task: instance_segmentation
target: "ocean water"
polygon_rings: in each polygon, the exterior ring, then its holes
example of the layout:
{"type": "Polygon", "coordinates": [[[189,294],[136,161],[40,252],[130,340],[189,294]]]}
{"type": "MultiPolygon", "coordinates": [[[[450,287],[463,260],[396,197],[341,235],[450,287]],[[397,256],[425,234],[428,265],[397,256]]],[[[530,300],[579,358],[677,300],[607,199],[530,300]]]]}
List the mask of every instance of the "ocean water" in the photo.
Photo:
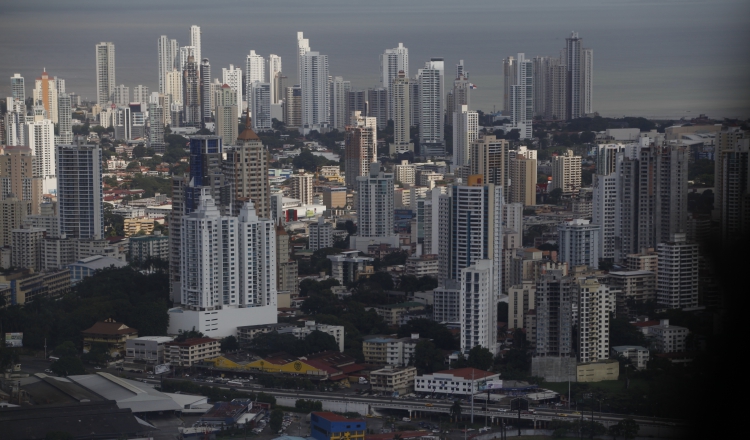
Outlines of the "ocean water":
{"type": "Polygon", "coordinates": [[[292,82],[296,77],[296,31],[303,31],[313,49],[329,56],[330,74],[351,80],[354,88],[379,86],[379,54],[402,41],[409,50],[411,76],[431,57],[445,57],[448,88],[457,63],[462,58],[477,89],[472,92],[472,108],[489,112],[502,106],[501,59],[516,54],[555,56],[564,48],[566,38],[574,29],[594,51],[594,110],[605,116],[689,117],[704,113],[712,117],[750,117],[750,2],[743,0],[692,1],[688,0],[478,0],[474,1],[418,0],[363,1],[359,0],[258,1],[132,0],[120,2],[85,0],[0,0],[0,96],[9,96],[9,77],[20,72],[25,78],[29,96],[35,79],[45,67],[49,73],[66,79],[67,90],[93,99],[95,91],[94,44],[109,40],[116,45],[116,82],[132,88],[141,83],[157,91],[157,38],[163,34],[188,46],[190,25],[202,27],[202,56],[210,59],[213,77],[221,77],[221,68],[233,64],[244,67],[245,56],[251,48],[266,58],[271,52],[282,57],[283,69],[292,82]]]}

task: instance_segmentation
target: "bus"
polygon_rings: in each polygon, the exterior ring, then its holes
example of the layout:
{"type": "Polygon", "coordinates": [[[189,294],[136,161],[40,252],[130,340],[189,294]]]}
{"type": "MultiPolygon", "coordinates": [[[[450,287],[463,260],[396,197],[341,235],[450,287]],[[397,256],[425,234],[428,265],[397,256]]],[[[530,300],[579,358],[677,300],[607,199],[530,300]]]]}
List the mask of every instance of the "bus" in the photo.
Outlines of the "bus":
{"type": "Polygon", "coordinates": [[[59,357],[53,356],[49,356],[48,360],[52,362],[60,360],[59,359],[59,357]]]}

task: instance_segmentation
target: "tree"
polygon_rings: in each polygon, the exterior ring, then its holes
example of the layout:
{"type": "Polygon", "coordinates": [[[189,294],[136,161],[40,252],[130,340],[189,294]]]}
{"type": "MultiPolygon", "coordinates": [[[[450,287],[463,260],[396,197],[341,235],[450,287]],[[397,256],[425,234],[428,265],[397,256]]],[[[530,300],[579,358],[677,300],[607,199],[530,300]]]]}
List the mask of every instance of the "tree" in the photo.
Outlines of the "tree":
{"type": "Polygon", "coordinates": [[[324,351],[339,351],[339,346],[335,338],[331,335],[318,330],[315,330],[308,335],[298,344],[304,353],[305,355],[324,351]]]}
{"type": "Polygon", "coordinates": [[[142,145],[137,145],[137,146],[133,148],[132,154],[134,158],[140,158],[146,156],[146,147],[142,145]]]}
{"type": "Polygon", "coordinates": [[[563,192],[561,188],[556,188],[551,191],[550,191],[549,195],[550,201],[554,204],[558,204],[563,192]]]}
{"type": "Polygon", "coordinates": [[[486,371],[492,367],[494,359],[492,353],[487,349],[479,345],[475,346],[469,351],[468,364],[470,367],[486,371]]]}
{"type": "Polygon", "coordinates": [[[187,331],[183,330],[179,330],[178,336],[175,338],[175,342],[183,342],[188,339],[201,338],[206,337],[201,331],[196,331],[194,327],[192,330],[187,331]]]}
{"type": "Polygon", "coordinates": [[[461,416],[462,410],[460,402],[457,399],[453,404],[450,409],[450,413],[451,417],[457,418],[461,416]]]}
{"type": "Polygon", "coordinates": [[[80,359],[74,356],[64,356],[59,359],[51,364],[50,369],[56,374],[60,376],[76,375],[80,375],[85,374],[85,370],[83,364],[80,359]]]}
{"type": "Polygon", "coordinates": [[[281,409],[275,408],[277,409],[272,410],[270,417],[270,426],[272,431],[276,431],[280,430],[283,422],[284,413],[281,409]]]}
{"type": "Polygon", "coordinates": [[[647,340],[641,331],[627,321],[627,319],[618,317],[613,317],[610,321],[610,346],[630,345],[645,346],[647,345],[647,340]]]}
{"type": "Polygon", "coordinates": [[[75,345],[72,341],[66,341],[54,347],[54,352],[57,356],[61,357],[70,356],[75,356],[78,354],[78,350],[75,345]]]}
{"type": "Polygon", "coordinates": [[[237,338],[231,335],[220,340],[220,348],[221,352],[235,351],[239,349],[239,344],[237,338]]]}
{"type": "Polygon", "coordinates": [[[610,426],[608,433],[612,436],[613,440],[617,440],[617,437],[621,437],[625,439],[631,439],[635,438],[638,433],[640,428],[638,423],[634,420],[630,418],[619,421],[617,424],[610,426]]]}
{"type": "Polygon", "coordinates": [[[442,354],[430,340],[422,340],[416,345],[413,363],[415,367],[419,370],[420,374],[427,373],[431,373],[442,364],[443,360],[442,354]]]}

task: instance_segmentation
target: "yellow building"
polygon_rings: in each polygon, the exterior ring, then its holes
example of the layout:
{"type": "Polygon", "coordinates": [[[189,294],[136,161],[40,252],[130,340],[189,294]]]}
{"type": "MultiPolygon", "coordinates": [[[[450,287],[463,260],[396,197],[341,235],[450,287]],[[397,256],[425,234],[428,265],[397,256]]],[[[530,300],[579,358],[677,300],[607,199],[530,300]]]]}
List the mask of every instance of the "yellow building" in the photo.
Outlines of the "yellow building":
{"type": "Polygon", "coordinates": [[[117,322],[110,318],[104,321],[97,322],[93,326],[86,330],[82,331],[84,345],[83,350],[84,353],[88,352],[94,343],[106,343],[111,354],[125,352],[125,344],[128,339],[139,337],[136,329],[130,328],[127,325],[117,322]]]}
{"type": "Polygon", "coordinates": [[[154,228],[154,220],[149,218],[130,218],[128,219],[124,219],[124,224],[123,228],[125,237],[130,237],[135,235],[142,231],[147,235],[152,235],[154,228]]]}
{"type": "Polygon", "coordinates": [[[576,370],[577,382],[598,382],[608,380],[618,380],[619,376],[619,364],[618,360],[608,359],[602,361],[578,364],[576,370]]]}

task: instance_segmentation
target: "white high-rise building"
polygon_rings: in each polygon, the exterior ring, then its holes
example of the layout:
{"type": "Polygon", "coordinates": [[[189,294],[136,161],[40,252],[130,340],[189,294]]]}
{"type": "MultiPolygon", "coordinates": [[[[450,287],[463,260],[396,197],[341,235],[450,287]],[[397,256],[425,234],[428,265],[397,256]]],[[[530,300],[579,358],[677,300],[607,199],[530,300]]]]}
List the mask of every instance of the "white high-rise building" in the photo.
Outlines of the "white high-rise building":
{"type": "Polygon", "coordinates": [[[616,174],[614,172],[604,175],[595,174],[593,178],[592,223],[601,227],[599,245],[600,257],[605,260],[613,261],[615,257],[616,208],[618,189],[618,179],[616,174]]]}
{"type": "Polygon", "coordinates": [[[515,83],[510,86],[511,123],[515,128],[519,130],[520,139],[529,139],[533,138],[532,131],[534,95],[533,86],[533,70],[532,61],[525,58],[525,54],[519,53],[514,65],[516,72],[514,77],[515,83]]]}
{"type": "Polygon", "coordinates": [[[384,53],[380,55],[381,75],[380,81],[382,87],[388,91],[387,119],[393,119],[395,110],[394,107],[394,101],[392,95],[393,90],[392,86],[394,81],[402,71],[407,79],[409,75],[409,69],[408,48],[404,47],[403,43],[399,43],[397,48],[386,49],[384,53]]]}
{"type": "Polygon", "coordinates": [[[309,226],[309,235],[308,246],[309,250],[314,251],[320,249],[333,247],[334,242],[333,235],[333,224],[325,222],[325,218],[321,215],[318,219],[317,223],[311,223],[309,226]]]}
{"type": "Polygon", "coordinates": [[[420,156],[445,156],[445,148],[443,131],[444,111],[444,58],[432,58],[431,61],[425,63],[425,67],[419,70],[420,118],[420,156]]]}
{"type": "Polygon", "coordinates": [[[265,82],[265,59],[260,55],[256,54],[255,50],[250,50],[249,54],[246,57],[246,67],[245,74],[246,88],[249,88],[253,82],[265,82]]]}
{"type": "Polygon", "coordinates": [[[563,195],[571,195],[577,193],[581,186],[581,156],[575,156],[572,150],[569,150],[562,155],[554,156],[552,162],[552,181],[548,188],[548,192],[558,188],[562,190],[563,195]]]}
{"type": "Polygon", "coordinates": [[[305,39],[303,36],[303,32],[297,32],[297,59],[298,67],[297,71],[298,75],[298,84],[301,84],[303,79],[303,65],[302,58],[306,53],[310,52],[309,39],[305,39]]]}
{"type": "Polygon", "coordinates": [[[469,111],[467,105],[462,105],[460,111],[453,112],[453,163],[457,166],[469,165],[470,147],[478,137],[479,124],[478,117],[478,113],[474,111],[469,111]]]}
{"type": "Polygon", "coordinates": [[[70,95],[63,93],[58,94],[58,129],[59,135],[57,138],[56,144],[64,144],[68,145],[73,143],[72,120],[72,105],[70,95]]]}
{"type": "Polygon", "coordinates": [[[410,82],[408,75],[400,70],[391,85],[390,94],[392,105],[388,104],[392,110],[391,118],[394,122],[394,145],[392,152],[400,154],[415,150],[410,136],[411,117],[410,82]]]}
{"type": "Polygon", "coordinates": [[[130,102],[130,88],[122,84],[121,85],[114,87],[112,101],[116,106],[128,106],[130,102]]]}
{"type": "Polygon", "coordinates": [[[192,25],[190,29],[190,39],[191,45],[194,49],[194,53],[193,54],[197,62],[199,62],[203,59],[201,49],[201,31],[200,27],[196,25],[192,25]]]}
{"type": "Polygon", "coordinates": [[[27,146],[31,148],[32,153],[35,157],[34,166],[34,175],[43,179],[43,190],[44,194],[54,194],[57,187],[54,125],[51,120],[39,118],[35,120],[27,122],[24,127],[24,139],[27,146]]]}
{"type": "Polygon", "coordinates": [[[578,361],[583,363],[600,361],[609,358],[610,315],[615,312],[615,292],[606,284],[600,283],[596,277],[577,279],[573,288],[577,294],[577,311],[576,318],[578,342],[578,361]]]}
{"type": "Polygon", "coordinates": [[[328,59],[327,55],[322,55],[318,52],[312,51],[306,53],[301,57],[302,73],[301,87],[302,97],[302,125],[305,130],[318,130],[329,123],[330,106],[330,89],[328,83],[329,74],[328,59]]]}
{"type": "Polygon", "coordinates": [[[115,73],[115,47],[113,43],[109,42],[102,42],[96,45],[96,76],[97,98],[97,104],[103,109],[108,102],[112,102],[116,82],[115,73]]]}
{"type": "Polygon", "coordinates": [[[133,98],[132,102],[141,103],[143,109],[148,103],[150,98],[149,87],[141,85],[137,85],[133,90],[133,98]]]}
{"type": "Polygon", "coordinates": [[[102,169],[102,155],[100,146],[90,145],[57,145],[56,150],[57,169],[56,174],[59,185],[57,191],[59,219],[59,232],[69,238],[88,239],[104,239],[102,169]]]}
{"type": "Polygon", "coordinates": [[[24,134],[24,129],[27,118],[26,111],[26,107],[22,101],[9,97],[7,101],[7,107],[8,111],[5,115],[4,120],[5,138],[1,140],[4,141],[7,146],[19,146],[26,145],[24,134]]]}
{"type": "Polygon", "coordinates": [[[394,232],[394,185],[393,174],[381,172],[379,162],[369,163],[369,174],[356,178],[357,198],[357,236],[350,236],[350,247],[365,252],[369,244],[387,243],[394,247],[398,246],[399,238],[394,232]]]}
{"type": "Polygon", "coordinates": [[[302,205],[308,205],[312,204],[313,198],[313,174],[305,173],[301,174],[294,174],[290,176],[291,184],[291,191],[290,196],[300,201],[302,205]]]}
{"type": "Polygon", "coordinates": [[[181,104],[183,101],[183,80],[181,70],[174,69],[166,73],[166,77],[165,84],[166,90],[165,94],[170,96],[170,103],[174,103],[181,104]]]}
{"type": "Polygon", "coordinates": [[[350,91],[351,91],[351,81],[344,81],[343,77],[337,76],[332,79],[330,92],[331,104],[331,127],[341,131],[345,130],[350,115],[347,115],[348,105],[347,99],[350,91]]]}
{"type": "Polygon", "coordinates": [[[20,101],[21,103],[25,103],[26,96],[25,93],[25,85],[24,78],[19,73],[15,73],[13,77],[11,77],[11,94],[14,99],[20,101]]]}
{"type": "Polygon", "coordinates": [[[158,67],[158,71],[159,93],[168,94],[167,81],[167,74],[175,69],[179,69],[179,45],[175,39],[170,39],[165,35],[161,35],[157,41],[158,67]]]}
{"type": "Polygon", "coordinates": [[[222,68],[222,83],[228,85],[235,93],[237,104],[236,103],[238,117],[242,115],[242,104],[243,98],[242,89],[243,91],[242,71],[240,68],[230,64],[229,68],[222,68]]]}
{"type": "Polygon", "coordinates": [[[215,92],[215,107],[214,111],[215,115],[215,135],[221,136],[223,145],[234,145],[237,139],[238,133],[238,116],[237,93],[231,86],[224,84],[221,89],[215,92]]]}
{"type": "Polygon", "coordinates": [[[593,50],[583,48],[583,39],[579,37],[577,32],[571,32],[571,36],[566,39],[566,47],[564,53],[568,74],[567,87],[567,101],[568,99],[567,111],[569,119],[574,119],[582,117],[591,112],[592,103],[593,81],[593,50]]]}
{"type": "Polygon", "coordinates": [[[276,89],[277,85],[277,81],[275,81],[276,75],[282,72],[282,66],[281,57],[274,54],[269,54],[269,82],[271,85],[271,104],[278,104],[277,96],[281,96],[282,91],[276,89]]]}
{"type": "Polygon", "coordinates": [[[699,256],[697,243],[688,242],[684,233],[673,234],[672,240],[658,244],[657,248],[658,260],[657,287],[657,303],[670,308],[698,307],[698,287],[699,269],[698,262],[699,256]]]}
{"type": "Polygon", "coordinates": [[[589,220],[578,219],[558,225],[559,262],[568,263],[570,267],[584,265],[597,269],[599,264],[600,254],[600,240],[601,230],[600,225],[590,224],[589,220]]]}
{"type": "Polygon", "coordinates": [[[272,126],[270,95],[270,84],[266,82],[256,82],[250,84],[249,88],[250,92],[252,123],[253,130],[257,132],[271,130],[272,126]]]}
{"type": "Polygon", "coordinates": [[[593,50],[585,48],[582,51],[582,91],[583,95],[582,100],[582,108],[585,116],[586,115],[593,113],[593,50]]]}
{"type": "Polygon", "coordinates": [[[517,73],[516,65],[514,56],[510,56],[502,60],[503,66],[504,87],[503,92],[503,115],[510,115],[512,110],[511,99],[511,86],[516,83],[515,77],[517,73]]]}
{"type": "Polygon", "coordinates": [[[49,120],[57,124],[58,122],[58,96],[57,83],[54,78],[50,77],[46,71],[44,71],[41,76],[36,78],[33,92],[34,106],[41,102],[49,120]]]}
{"type": "Polygon", "coordinates": [[[490,351],[494,356],[497,352],[497,294],[498,288],[495,284],[495,277],[493,271],[495,265],[492,260],[482,259],[474,262],[471,266],[461,269],[460,274],[461,296],[460,308],[461,336],[461,351],[466,355],[474,346],[480,346],[490,351]]]}
{"type": "Polygon", "coordinates": [[[180,75],[182,76],[182,72],[185,68],[185,64],[188,62],[190,57],[193,57],[197,62],[201,61],[195,56],[195,48],[192,46],[184,46],[179,48],[179,52],[178,69],[180,71],[180,75]]]}

